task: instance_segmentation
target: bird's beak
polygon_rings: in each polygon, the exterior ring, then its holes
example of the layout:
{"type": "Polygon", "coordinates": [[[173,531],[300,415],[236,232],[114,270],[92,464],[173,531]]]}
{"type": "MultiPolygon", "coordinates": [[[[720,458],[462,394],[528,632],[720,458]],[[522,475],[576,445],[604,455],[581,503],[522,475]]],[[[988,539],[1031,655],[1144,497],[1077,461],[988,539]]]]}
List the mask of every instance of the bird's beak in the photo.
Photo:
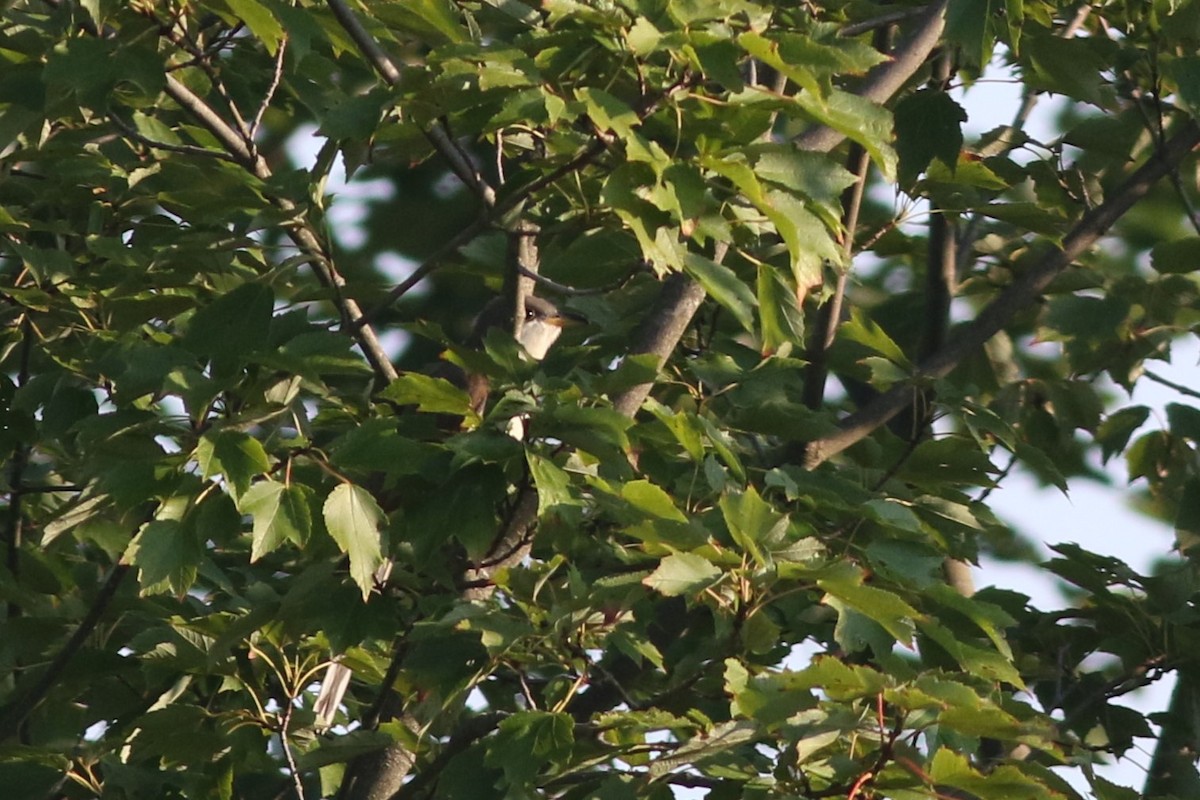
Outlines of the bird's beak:
{"type": "Polygon", "coordinates": [[[560,312],[554,315],[545,317],[543,321],[551,325],[561,328],[568,328],[583,324],[587,321],[580,315],[569,312],[560,312]]]}

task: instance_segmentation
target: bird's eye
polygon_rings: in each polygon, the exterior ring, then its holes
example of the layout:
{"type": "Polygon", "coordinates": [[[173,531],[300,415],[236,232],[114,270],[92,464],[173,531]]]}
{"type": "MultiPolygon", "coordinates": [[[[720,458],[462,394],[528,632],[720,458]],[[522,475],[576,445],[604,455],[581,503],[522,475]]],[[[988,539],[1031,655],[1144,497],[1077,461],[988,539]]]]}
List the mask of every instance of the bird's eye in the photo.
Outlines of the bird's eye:
{"type": "Polygon", "coordinates": [[[526,321],[531,321],[536,318],[537,315],[536,312],[531,309],[526,309],[525,313],[525,317],[526,321]]]}

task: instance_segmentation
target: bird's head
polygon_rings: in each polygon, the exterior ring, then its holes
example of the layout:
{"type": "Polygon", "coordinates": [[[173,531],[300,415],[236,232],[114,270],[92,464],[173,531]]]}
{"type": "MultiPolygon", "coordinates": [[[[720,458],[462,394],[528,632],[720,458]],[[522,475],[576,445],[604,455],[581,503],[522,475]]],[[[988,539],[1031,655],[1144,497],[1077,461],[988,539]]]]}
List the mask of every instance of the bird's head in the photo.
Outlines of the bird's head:
{"type": "Polygon", "coordinates": [[[553,303],[540,297],[528,296],[525,300],[525,314],[518,341],[535,360],[542,360],[550,348],[559,337],[564,327],[575,322],[575,318],[561,312],[553,303]]]}
{"type": "MultiPolygon", "coordinates": [[[[525,310],[518,341],[534,360],[542,360],[560,335],[564,327],[580,322],[578,317],[559,310],[555,304],[543,298],[530,295],[525,298],[524,304],[525,310]]],[[[473,340],[481,342],[492,328],[511,332],[513,328],[512,308],[507,298],[496,298],[486,307],[477,320],[473,340]]]]}

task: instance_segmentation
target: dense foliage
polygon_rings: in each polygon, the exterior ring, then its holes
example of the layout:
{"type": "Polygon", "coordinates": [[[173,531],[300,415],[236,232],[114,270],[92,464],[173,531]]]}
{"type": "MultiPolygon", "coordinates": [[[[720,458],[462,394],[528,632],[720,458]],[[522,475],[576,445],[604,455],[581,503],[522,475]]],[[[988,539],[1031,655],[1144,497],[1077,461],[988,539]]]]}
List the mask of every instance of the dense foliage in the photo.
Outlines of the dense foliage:
{"type": "Polygon", "coordinates": [[[1189,386],[1161,419],[1122,395],[1198,323],[1200,262],[1193,149],[1200,143],[1200,7],[1192,0],[879,2],[712,0],[11,0],[0,5],[0,446],[6,459],[0,527],[0,794],[7,798],[671,798],[975,798],[1200,797],[1195,765],[1200,638],[1195,567],[1182,557],[1152,576],[1071,545],[1036,566],[1072,585],[1073,605],[1039,610],[1015,586],[972,590],[969,565],[982,552],[1026,559],[1021,540],[988,510],[988,494],[1018,468],[1064,490],[1123,458],[1149,512],[1175,522],[1183,555],[1200,534],[1200,414],[1189,386]],[[535,288],[584,319],[539,363],[497,331],[468,347],[471,320],[495,293],[519,300],[535,288]],[[953,89],[976,80],[994,56],[1027,93],[1013,125],[965,142],[953,89]],[[1152,734],[1159,744],[1144,787],[1118,788],[1092,771],[1152,734]],[[334,727],[321,731],[313,710],[315,688],[333,656],[355,671],[334,727]],[[338,164],[374,192],[351,238],[327,182],[338,164]],[[1170,710],[1151,721],[1121,701],[1128,692],[1170,673],[1182,676],[1170,710]],[[1031,106],[1051,94],[1063,105],[1061,136],[1037,142],[1022,127],[1031,106]],[[491,403],[478,415],[444,368],[449,362],[491,379],[491,403]],[[508,436],[507,420],[523,414],[527,437],[508,436]]]}

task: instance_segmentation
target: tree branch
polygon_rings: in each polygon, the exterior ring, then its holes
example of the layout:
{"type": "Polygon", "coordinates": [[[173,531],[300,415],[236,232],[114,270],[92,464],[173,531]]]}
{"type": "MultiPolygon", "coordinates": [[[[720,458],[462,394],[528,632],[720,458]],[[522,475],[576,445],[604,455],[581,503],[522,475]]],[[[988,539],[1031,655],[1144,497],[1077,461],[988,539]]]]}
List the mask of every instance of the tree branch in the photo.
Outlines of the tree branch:
{"type": "MultiPolygon", "coordinates": [[[[882,103],[891,98],[922,66],[938,43],[944,26],[948,0],[940,0],[929,6],[921,19],[921,24],[903,44],[897,48],[892,60],[880,65],[870,72],[861,88],[856,94],[873,102],[882,103]]],[[[827,152],[835,147],[844,139],[845,135],[825,126],[819,126],[807,131],[795,139],[798,149],[816,152],[827,152]]]]}
{"type": "MultiPolygon", "coordinates": [[[[706,295],[699,283],[684,273],[674,273],[666,280],[655,304],[645,319],[629,354],[653,354],[660,369],[674,350],[706,295]]],[[[649,394],[654,383],[644,383],[630,388],[615,398],[613,403],[615,410],[628,417],[633,417],[649,394]]],[[[724,253],[720,252],[715,260],[720,261],[724,253]]]]}
{"type": "MultiPolygon", "coordinates": [[[[6,567],[11,580],[17,580],[20,575],[20,552],[23,545],[25,521],[23,503],[25,472],[28,465],[30,445],[18,440],[13,448],[9,469],[8,534],[6,544],[6,567]]],[[[18,325],[21,334],[15,383],[22,388],[29,382],[29,367],[35,333],[28,312],[24,312],[18,325]]],[[[21,605],[15,592],[6,605],[6,620],[10,621],[21,615],[21,605]]]]}
{"type": "MultiPolygon", "coordinates": [[[[436,124],[422,132],[447,163],[455,174],[471,191],[477,195],[486,207],[494,206],[496,198],[494,189],[485,181],[464,150],[446,132],[440,125],[436,124]]],[[[388,84],[394,86],[400,81],[401,73],[394,63],[342,0],[326,0],[328,5],[339,23],[346,31],[364,56],[388,84]]]]}
{"type": "Polygon", "coordinates": [[[87,613],[70,638],[46,668],[34,686],[22,696],[18,698],[0,714],[0,742],[7,740],[18,733],[24,720],[42,701],[55,685],[66,667],[88,637],[93,633],[111,602],[122,581],[131,568],[125,564],[115,564],[100,588],[87,613]]]}
{"type": "MultiPolygon", "coordinates": [[[[1174,136],[1099,206],[1089,211],[1064,239],[1060,248],[1044,256],[986,306],[975,320],[958,331],[944,348],[925,359],[917,366],[915,380],[920,381],[945,377],[962,361],[1010,323],[1015,315],[1032,304],[1058,275],[1083,254],[1160,179],[1175,169],[1200,143],[1200,127],[1189,119],[1174,136]]],[[[810,469],[865,438],[910,404],[914,390],[911,381],[894,386],[843,420],[837,433],[811,442],[790,454],[810,469]]]]}
{"type": "MultiPolygon", "coordinates": [[[[828,352],[835,339],[837,329],[841,321],[843,303],[849,272],[848,266],[839,271],[833,295],[819,310],[816,329],[812,335],[806,355],[808,362],[804,377],[803,400],[806,407],[815,410],[823,405],[828,374],[828,352]]],[[[849,265],[853,254],[855,233],[870,164],[869,157],[860,145],[854,144],[847,158],[847,167],[858,179],[842,194],[844,239],[842,250],[845,257],[845,264],[849,265]]]]}
{"type": "MultiPolygon", "coordinates": [[[[296,219],[288,234],[298,248],[312,255],[311,263],[315,273],[323,285],[332,290],[343,317],[343,328],[354,336],[376,375],[382,380],[389,382],[397,378],[398,374],[370,325],[362,322],[364,314],[356,301],[343,295],[344,279],[336,269],[321,240],[296,203],[281,195],[272,198],[278,208],[296,219]]],[[[172,76],[167,75],[166,92],[216,137],[226,149],[246,169],[264,182],[273,176],[265,159],[250,148],[237,131],[199,97],[172,76]]]]}

